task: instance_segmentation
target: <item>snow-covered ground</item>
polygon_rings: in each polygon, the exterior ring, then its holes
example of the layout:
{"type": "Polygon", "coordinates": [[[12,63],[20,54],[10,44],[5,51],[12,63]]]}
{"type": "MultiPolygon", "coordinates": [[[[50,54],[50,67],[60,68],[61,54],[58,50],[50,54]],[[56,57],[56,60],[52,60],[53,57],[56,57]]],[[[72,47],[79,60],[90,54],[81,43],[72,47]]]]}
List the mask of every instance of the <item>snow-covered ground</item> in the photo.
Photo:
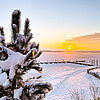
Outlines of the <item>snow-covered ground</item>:
{"type": "Polygon", "coordinates": [[[76,90],[85,92],[82,94],[85,95],[85,100],[92,100],[91,94],[90,91],[90,86],[91,84],[95,84],[96,87],[100,87],[100,80],[99,80],[91,75],[87,74],[87,70],[89,67],[81,65],[73,64],[48,64],[46,65],[45,64],[41,65],[43,68],[43,79],[48,82],[50,82],[53,86],[53,91],[52,91],[46,96],[46,100],[71,100],[71,91],[75,91],[76,90]]]}

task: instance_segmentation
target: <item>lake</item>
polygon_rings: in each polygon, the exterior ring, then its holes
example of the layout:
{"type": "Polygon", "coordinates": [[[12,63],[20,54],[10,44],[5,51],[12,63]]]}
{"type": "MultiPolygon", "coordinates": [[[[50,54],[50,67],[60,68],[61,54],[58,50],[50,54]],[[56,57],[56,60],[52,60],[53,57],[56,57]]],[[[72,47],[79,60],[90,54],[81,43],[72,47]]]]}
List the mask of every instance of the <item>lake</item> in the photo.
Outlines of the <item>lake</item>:
{"type": "Polygon", "coordinates": [[[97,61],[97,59],[100,66],[100,51],[64,51],[66,52],[62,51],[63,52],[59,51],[61,52],[54,51],[56,52],[51,51],[53,52],[43,52],[41,56],[37,59],[39,61],[37,62],[42,61],[53,61],[58,60],[56,61],[68,60],[73,61],[80,60],[78,61],[83,60],[87,61],[85,62],[94,63],[91,61],[95,60],[95,64],[97,61]]]}

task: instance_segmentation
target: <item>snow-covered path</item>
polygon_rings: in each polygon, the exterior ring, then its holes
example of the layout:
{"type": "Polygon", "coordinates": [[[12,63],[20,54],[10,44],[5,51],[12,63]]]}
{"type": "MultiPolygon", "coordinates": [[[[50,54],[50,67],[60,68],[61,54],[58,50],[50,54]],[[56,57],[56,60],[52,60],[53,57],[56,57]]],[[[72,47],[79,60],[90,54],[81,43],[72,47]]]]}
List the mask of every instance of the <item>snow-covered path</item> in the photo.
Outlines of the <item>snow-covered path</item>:
{"type": "Polygon", "coordinates": [[[43,69],[43,77],[45,81],[49,82],[53,85],[53,89],[54,88],[52,92],[51,92],[47,95],[46,100],[71,100],[70,95],[70,91],[72,91],[76,90],[76,89],[80,91],[84,91],[84,93],[86,100],[91,100],[92,96],[91,98],[90,90],[89,87],[90,89],[90,84],[95,84],[95,86],[99,87],[100,83],[100,81],[94,77],[90,75],[87,74],[86,69],[89,67],[85,66],[72,64],[51,64],[46,65],[42,65],[43,69]]]}

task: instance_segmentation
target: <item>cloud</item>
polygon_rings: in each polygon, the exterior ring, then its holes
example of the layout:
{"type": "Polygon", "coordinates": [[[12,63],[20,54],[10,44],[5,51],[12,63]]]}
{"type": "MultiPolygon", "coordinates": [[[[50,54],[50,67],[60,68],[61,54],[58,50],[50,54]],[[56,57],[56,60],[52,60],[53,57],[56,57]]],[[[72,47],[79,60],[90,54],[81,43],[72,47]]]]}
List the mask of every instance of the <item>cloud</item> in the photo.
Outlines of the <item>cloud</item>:
{"type": "Polygon", "coordinates": [[[73,46],[73,50],[100,50],[100,33],[94,33],[96,34],[86,35],[78,37],[76,37],[70,40],[66,40],[66,43],[72,44],[73,46]]]}

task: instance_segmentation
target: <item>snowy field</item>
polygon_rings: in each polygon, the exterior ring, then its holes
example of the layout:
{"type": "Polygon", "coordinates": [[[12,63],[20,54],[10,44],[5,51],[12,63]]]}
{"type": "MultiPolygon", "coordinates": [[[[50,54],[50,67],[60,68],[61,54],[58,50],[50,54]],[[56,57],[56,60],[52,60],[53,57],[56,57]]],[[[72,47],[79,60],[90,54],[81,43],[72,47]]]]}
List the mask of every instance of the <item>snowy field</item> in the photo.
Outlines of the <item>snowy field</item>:
{"type": "MultiPolygon", "coordinates": [[[[48,82],[50,82],[53,86],[53,91],[52,91],[46,96],[46,100],[72,100],[70,94],[71,96],[71,92],[77,90],[80,92],[85,92],[81,94],[84,95],[85,95],[85,99],[80,99],[83,100],[93,100],[90,92],[90,88],[91,84],[93,84],[97,87],[100,87],[100,80],[99,80],[91,75],[87,74],[87,70],[88,68],[92,68],[92,66],[88,67],[88,66],[79,65],[75,64],[48,64],[46,65],[44,64],[40,66],[44,67],[43,68],[43,79],[48,82]]],[[[53,61],[70,60],[74,61],[75,60],[85,60],[87,62],[94,60],[94,59],[99,61],[99,66],[100,64],[100,53],[96,52],[95,53],[87,52],[56,52],[43,52],[43,54],[39,57],[38,61],[53,61]]],[[[73,100],[75,100],[74,98],[73,100]]]]}
{"type": "Polygon", "coordinates": [[[50,82],[53,86],[53,91],[52,91],[46,96],[46,100],[71,100],[71,92],[77,90],[81,92],[83,91],[83,96],[84,94],[85,98],[84,100],[93,100],[91,99],[92,97],[90,91],[90,86],[91,84],[95,84],[96,87],[100,87],[100,80],[99,80],[91,75],[87,74],[87,72],[86,72],[89,67],[81,65],[71,64],[48,64],[46,65],[45,64],[41,65],[43,68],[43,79],[48,82],[50,82]]]}

